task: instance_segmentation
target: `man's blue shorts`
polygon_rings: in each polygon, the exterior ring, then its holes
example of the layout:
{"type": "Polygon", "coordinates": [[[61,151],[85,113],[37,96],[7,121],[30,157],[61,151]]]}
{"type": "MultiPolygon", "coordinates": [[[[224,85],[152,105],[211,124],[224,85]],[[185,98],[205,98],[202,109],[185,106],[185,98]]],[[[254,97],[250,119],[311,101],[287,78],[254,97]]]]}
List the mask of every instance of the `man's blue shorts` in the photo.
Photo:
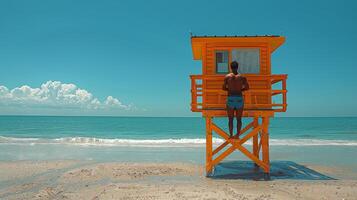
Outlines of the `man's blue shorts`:
{"type": "Polygon", "coordinates": [[[244,105],[244,101],[242,96],[228,96],[227,99],[227,104],[226,102],[227,108],[234,109],[242,109],[244,105]]]}

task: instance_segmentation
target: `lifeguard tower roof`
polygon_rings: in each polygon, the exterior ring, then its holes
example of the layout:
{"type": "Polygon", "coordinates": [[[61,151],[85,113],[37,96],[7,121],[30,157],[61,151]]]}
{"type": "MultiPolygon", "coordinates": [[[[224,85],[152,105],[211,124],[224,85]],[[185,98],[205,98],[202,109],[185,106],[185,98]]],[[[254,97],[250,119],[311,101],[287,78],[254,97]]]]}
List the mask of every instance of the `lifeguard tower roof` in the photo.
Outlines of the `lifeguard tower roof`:
{"type": "Polygon", "coordinates": [[[270,46],[270,51],[271,53],[284,43],[285,39],[285,37],[277,35],[260,35],[250,36],[246,35],[242,36],[236,35],[229,35],[219,36],[215,35],[211,36],[203,35],[205,36],[199,36],[193,35],[195,36],[191,36],[191,42],[193,55],[193,59],[196,60],[201,60],[202,58],[202,47],[207,43],[220,43],[224,42],[230,43],[233,45],[241,44],[239,46],[246,44],[251,46],[253,44],[260,44],[265,43],[269,48],[270,46]]]}

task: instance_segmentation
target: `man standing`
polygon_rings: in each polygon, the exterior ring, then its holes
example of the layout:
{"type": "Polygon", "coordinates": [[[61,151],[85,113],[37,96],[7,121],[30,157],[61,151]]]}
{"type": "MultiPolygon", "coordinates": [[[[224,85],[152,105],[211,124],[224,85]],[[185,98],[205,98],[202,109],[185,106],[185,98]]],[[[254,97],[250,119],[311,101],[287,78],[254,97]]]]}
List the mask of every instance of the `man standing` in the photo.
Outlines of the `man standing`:
{"type": "Polygon", "coordinates": [[[233,136],[233,122],[234,116],[236,113],[237,123],[237,134],[233,137],[239,139],[240,131],[241,131],[242,123],[241,119],[243,111],[244,105],[244,100],[242,94],[242,92],[249,89],[249,85],[248,84],[247,79],[240,74],[238,74],[238,66],[239,68],[238,62],[234,61],[230,64],[230,66],[232,71],[233,72],[226,75],[224,80],[223,89],[224,90],[228,92],[227,101],[227,113],[229,121],[228,126],[229,124],[229,130],[231,139],[233,136]]]}

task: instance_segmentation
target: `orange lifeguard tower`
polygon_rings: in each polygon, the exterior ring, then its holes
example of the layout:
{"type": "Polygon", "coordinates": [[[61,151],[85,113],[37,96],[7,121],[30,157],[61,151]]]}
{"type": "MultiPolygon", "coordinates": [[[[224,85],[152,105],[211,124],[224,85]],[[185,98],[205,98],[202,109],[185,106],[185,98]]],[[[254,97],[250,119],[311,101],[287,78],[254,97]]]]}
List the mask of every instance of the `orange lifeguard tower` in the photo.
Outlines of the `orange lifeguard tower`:
{"type": "Polygon", "coordinates": [[[284,43],[285,38],[280,36],[191,36],[192,51],[194,60],[202,60],[202,75],[191,75],[191,111],[196,112],[201,112],[206,121],[206,174],[209,175],[215,166],[234,151],[238,150],[253,161],[255,165],[261,167],[264,172],[264,179],[270,179],[269,142],[269,119],[274,116],[275,112],[285,112],[287,107],[286,74],[271,74],[271,55],[278,47],[284,43]],[[226,102],[227,92],[222,89],[223,82],[225,75],[230,72],[230,62],[236,60],[239,64],[239,73],[243,74],[247,79],[250,86],[249,90],[244,92],[244,106],[243,117],[252,118],[252,121],[242,129],[240,139],[230,139],[226,132],[213,122],[213,118],[218,117],[226,117],[226,102]],[[213,150],[212,141],[212,133],[214,132],[223,138],[226,141],[213,150]],[[250,151],[243,145],[252,138],[252,151],[250,151]]]}

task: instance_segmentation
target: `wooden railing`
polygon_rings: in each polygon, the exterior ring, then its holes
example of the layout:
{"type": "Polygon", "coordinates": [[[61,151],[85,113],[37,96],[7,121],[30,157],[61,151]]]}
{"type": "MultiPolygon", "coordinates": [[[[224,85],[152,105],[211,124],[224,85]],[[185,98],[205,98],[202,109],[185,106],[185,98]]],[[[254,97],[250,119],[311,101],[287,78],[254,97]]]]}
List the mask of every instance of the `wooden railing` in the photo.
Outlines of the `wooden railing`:
{"type": "MultiPolygon", "coordinates": [[[[287,77],[286,73],[281,75],[245,75],[251,88],[243,93],[245,102],[244,110],[272,110],[276,112],[285,112],[287,107],[287,98],[286,81],[287,77]],[[274,88],[282,84],[278,89],[274,88]],[[277,102],[274,100],[280,100],[277,102]],[[278,99],[274,98],[278,97],[278,99]]],[[[227,92],[221,89],[222,88],[224,76],[222,75],[191,75],[191,111],[196,112],[200,112],[203,110],[218,110],[225,109],[226,105],[225,104],[227,92]]]]}

